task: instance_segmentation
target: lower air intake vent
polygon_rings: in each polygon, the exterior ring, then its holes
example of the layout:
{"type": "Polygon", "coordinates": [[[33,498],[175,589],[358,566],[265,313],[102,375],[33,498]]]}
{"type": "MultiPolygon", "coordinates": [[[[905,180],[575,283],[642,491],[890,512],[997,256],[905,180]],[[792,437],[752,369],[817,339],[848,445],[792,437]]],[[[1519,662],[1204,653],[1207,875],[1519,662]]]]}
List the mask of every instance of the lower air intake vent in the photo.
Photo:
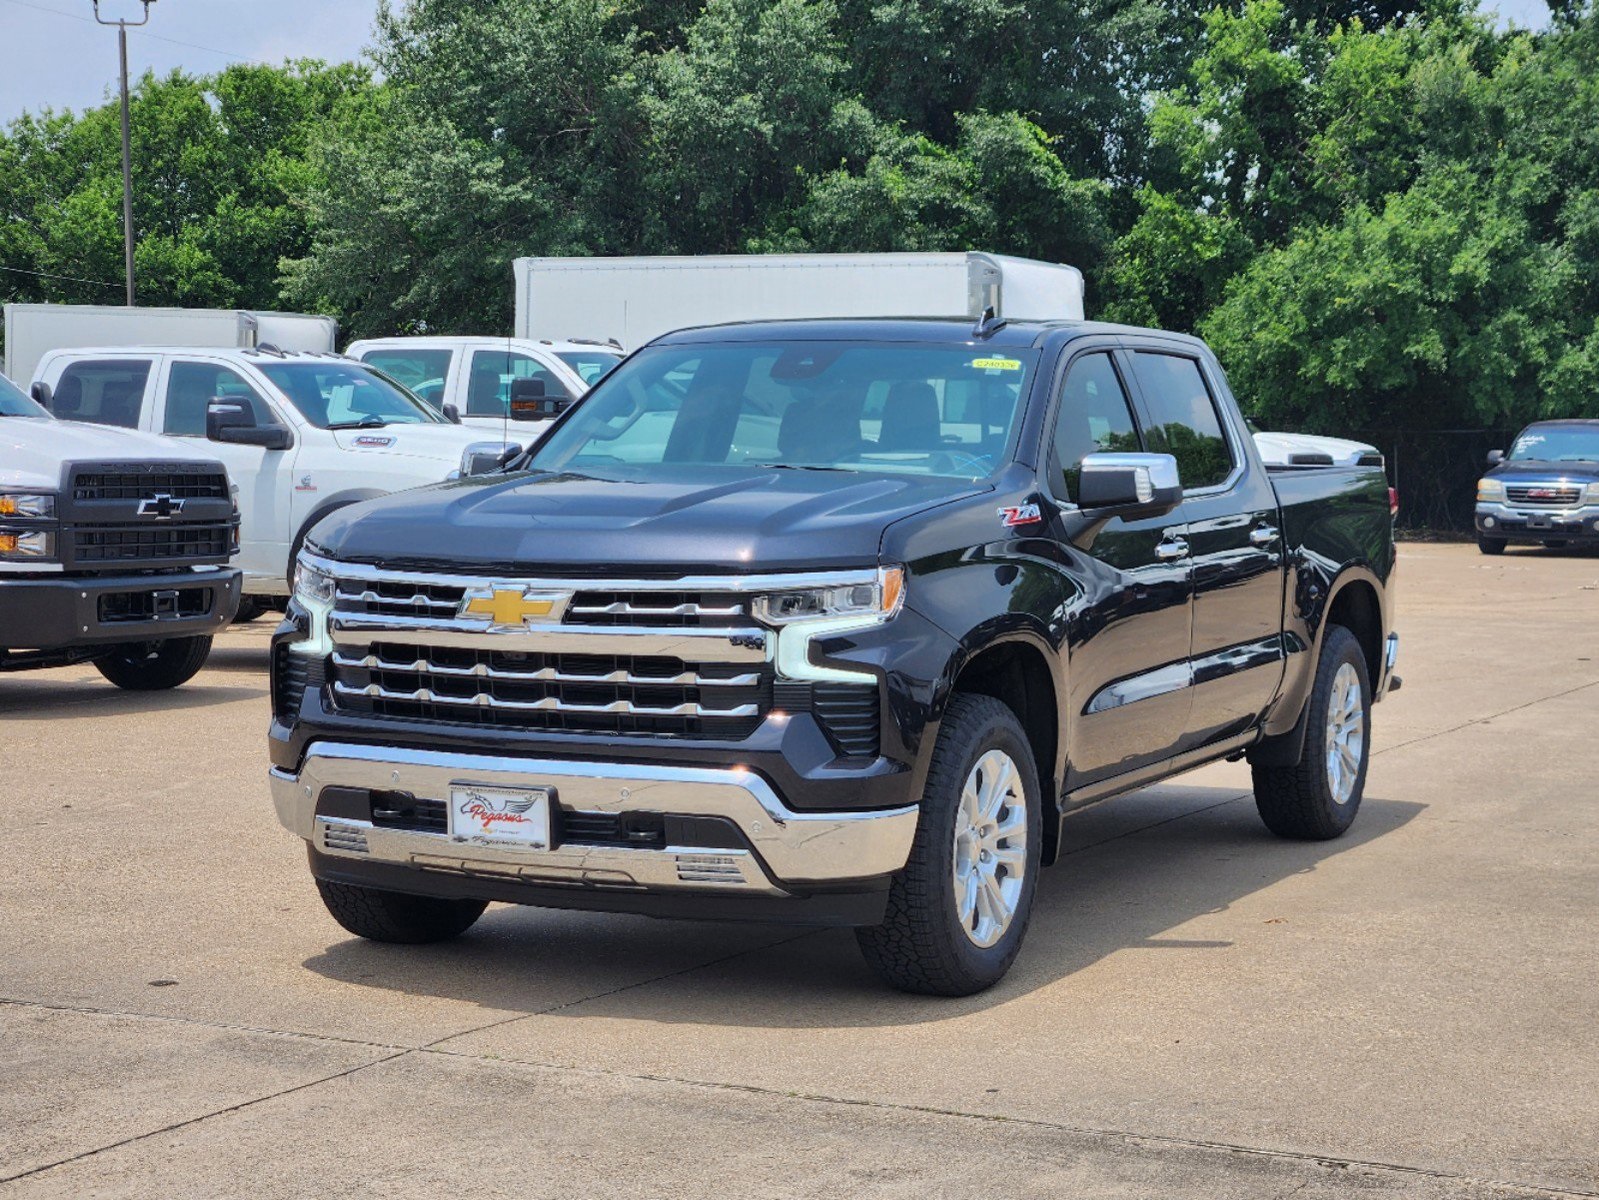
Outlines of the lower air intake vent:
{"type": "Polygon", "coordinates": [[[718,884],[741,884],[743,879],[738,860],[732,856],[680,854],[677,858],[677,875],[680,882],[718,884]]]}
{"type": "Polygon", "coordinates": [[[817,684],[812,687],[811,707],[816,719],[844,757],[875,758],[879,752],[879,698],[876,686],[845,684],[817,684]]]}
{"type": "Polygon", "coordinates": [[[365,854],[369,852],[366,829],[360,827],[329,822],[323,822],[323,841],[325,850],[334,852],[365,854]]]}

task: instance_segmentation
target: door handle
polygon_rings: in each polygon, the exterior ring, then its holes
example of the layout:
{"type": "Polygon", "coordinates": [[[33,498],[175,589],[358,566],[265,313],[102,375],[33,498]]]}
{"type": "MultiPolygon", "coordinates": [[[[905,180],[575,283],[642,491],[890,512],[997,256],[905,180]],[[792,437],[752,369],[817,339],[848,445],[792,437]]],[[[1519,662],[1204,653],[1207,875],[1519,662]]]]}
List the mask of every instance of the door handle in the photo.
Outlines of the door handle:
{"type": "Polygon", "coordinates": [[[1189,555],[1189,543],[1184,539],[1179,537],[1161,541],[1155,548],[1154,552],[1157,559],[1164,561],[1173,561],[1181,559],[1189,555]]]}
{"type": "Polygon", "coordinates": [[[1274,527],[1263,525],[1252,530],[1248,537],[1251,545],[1258,547],[1265,547],[1276,541],[1279,536],[1279,531],[1274,527]]]}

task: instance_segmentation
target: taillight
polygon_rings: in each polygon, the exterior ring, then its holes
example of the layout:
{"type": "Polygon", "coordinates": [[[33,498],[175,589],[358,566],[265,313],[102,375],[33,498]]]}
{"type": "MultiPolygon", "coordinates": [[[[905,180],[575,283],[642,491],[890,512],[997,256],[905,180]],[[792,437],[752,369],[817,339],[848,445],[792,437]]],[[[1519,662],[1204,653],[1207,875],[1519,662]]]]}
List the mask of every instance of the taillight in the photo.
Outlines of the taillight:
{"type": "Polygon", "coordinates": [[[1388,497],[1391,517],[1396,517],[1399,509],[1399,494],[1396,487],[1390,486],[1388,489],[1388,497]]]}

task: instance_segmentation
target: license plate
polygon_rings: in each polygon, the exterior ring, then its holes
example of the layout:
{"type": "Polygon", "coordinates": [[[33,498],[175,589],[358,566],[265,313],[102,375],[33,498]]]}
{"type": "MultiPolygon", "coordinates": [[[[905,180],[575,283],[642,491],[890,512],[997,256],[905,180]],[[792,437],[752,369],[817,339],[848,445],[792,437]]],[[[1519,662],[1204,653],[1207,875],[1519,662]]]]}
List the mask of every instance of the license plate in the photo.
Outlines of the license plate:
{"type": "Polygon", "coordinates": [[[547,850],[551,846],[550,819],[552,793],[548,788],[511,789],[455,783],[452,787],[449,811],[449,833],[453,840],[477,844],[547,850]]]}

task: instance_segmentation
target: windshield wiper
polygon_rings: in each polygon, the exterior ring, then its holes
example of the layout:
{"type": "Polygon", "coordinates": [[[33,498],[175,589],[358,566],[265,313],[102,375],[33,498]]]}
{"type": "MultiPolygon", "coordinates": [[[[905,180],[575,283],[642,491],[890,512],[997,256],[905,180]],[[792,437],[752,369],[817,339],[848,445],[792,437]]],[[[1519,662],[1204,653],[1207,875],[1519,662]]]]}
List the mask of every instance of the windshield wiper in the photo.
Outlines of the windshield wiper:
{"type": "Polygon", "coordinates": [[[851,473],[856,469],[842,466],[807,464],[770,463],[756,463],[752,465],[781,470],[839,472],[851,473]]]}
{"type": "Polygon", "coordinates": [[[390,422],[382,418],[370,414],[355,421],[332,423],[326,427],[330,430],[340,430],[360,428],[382,428],[387,426],[390,422]]]}

